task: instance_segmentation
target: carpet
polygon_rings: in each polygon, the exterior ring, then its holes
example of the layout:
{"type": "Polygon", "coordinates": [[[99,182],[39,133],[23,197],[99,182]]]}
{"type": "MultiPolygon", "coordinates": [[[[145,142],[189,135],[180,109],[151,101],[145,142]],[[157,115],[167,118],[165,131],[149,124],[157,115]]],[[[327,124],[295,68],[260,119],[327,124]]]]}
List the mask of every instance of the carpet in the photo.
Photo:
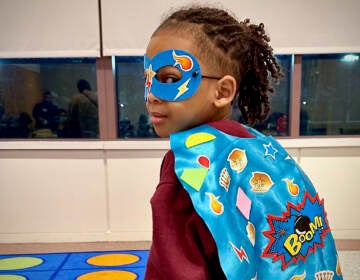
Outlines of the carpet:
{"type": "Polygon", "coordinates": [[[106,280],[140,280],[144,278],[146,263],[149,254],[148,250],[129,250],[125,251],[84,252],[49,253],[39,254],[0,255],[0,280],[106,280]]]}

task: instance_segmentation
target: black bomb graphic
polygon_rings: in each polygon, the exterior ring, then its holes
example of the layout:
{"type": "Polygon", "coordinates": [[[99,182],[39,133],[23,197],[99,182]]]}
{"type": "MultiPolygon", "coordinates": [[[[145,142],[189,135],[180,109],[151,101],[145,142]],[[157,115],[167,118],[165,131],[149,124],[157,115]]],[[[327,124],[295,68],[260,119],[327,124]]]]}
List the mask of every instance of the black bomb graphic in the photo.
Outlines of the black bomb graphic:
{"type": "Polygon", "coordinates": [[[310,217],[300,215],[296,217],[295,223],[294,230],[298,235],[302,235],[307,234],[305,233],[311,230],[310,224],[311,222],[309,218],[310,217]]]}

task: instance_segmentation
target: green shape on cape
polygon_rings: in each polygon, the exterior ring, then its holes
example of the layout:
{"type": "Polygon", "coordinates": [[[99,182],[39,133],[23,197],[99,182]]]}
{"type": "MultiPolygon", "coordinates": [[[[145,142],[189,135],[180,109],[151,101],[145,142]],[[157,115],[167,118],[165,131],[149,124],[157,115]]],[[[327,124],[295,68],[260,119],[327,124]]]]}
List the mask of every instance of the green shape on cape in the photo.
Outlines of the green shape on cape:
{"type": "Polygon", "coordinates": [[[180,179],[186,183],[191,187],[197,191],[199,191],[202,186],[203,183],[207,174],[208,170],[207,168],[188,168],[184,169],[182,174],[180,177],[180,179]]]}

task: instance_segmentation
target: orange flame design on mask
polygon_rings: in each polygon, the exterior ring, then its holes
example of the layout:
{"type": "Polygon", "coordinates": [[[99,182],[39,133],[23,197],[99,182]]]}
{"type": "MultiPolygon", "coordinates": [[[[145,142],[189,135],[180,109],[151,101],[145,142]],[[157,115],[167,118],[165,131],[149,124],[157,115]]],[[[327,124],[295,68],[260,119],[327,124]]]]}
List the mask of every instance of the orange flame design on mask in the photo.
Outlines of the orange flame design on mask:
{"type": "Polygon", "coordinates": [[[192,69],[193,67],[193,62],[191,58],[189,56],[185,55],[177,55],[174,50],[173,53],[173,57],[176,63],[174,64],[176,65],[180,65],[181,69],[184,71],[188,71],[192,69]]]}

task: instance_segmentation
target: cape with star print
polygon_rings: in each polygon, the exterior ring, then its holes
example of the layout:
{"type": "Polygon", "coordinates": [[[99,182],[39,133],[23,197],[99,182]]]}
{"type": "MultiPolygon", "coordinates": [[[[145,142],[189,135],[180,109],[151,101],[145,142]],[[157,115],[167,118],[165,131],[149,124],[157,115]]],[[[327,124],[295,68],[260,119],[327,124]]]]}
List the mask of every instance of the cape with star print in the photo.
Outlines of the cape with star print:
{"type": "Polygon", "coordinates": [[[240,138],[226,134],[208,125],[202,125],[192,129],[172,134],[170,138],[170,144],[175,156],[175,171],[180,181],[190,196],[195,209],[209,229],[217,245],[221,265],[227,279],[290,279],[294,280],[309,279],[342,279],[338,257],[324,207],[324,202],[318,195],[309,179],[281,145],[272,136],[265,136],[253,129],[246,127],[256,138],[240,138]]]}

